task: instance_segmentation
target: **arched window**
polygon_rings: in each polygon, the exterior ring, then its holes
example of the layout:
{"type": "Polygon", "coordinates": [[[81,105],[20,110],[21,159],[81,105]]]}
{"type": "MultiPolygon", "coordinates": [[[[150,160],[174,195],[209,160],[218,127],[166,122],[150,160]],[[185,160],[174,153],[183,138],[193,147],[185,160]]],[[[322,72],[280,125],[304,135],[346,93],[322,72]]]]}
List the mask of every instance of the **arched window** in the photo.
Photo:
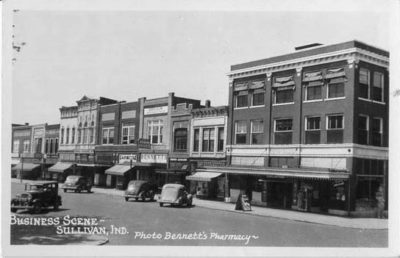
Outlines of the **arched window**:
{"type": "Polygon", "coordinates": [[[66,130],[66,144],[69,144],[69,138],[70,130],[68,127],[66,130]]]}
{"type": "Polygon", "coordinates": [[[71,143],[72,144],[76,143],[75,142],[75,128],[72,128],[71,143]]]}
{"type": "Polygon", "coordinates": [[[64,128],[62,128],[61,131],[61,144],[64,144],[64,128]]]}

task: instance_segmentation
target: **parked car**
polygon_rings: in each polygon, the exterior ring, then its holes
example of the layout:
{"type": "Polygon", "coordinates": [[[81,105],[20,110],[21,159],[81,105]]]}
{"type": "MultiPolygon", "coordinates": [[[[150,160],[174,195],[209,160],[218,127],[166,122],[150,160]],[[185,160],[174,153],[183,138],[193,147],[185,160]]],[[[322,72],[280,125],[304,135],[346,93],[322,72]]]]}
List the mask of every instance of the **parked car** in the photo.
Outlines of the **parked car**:
{"type": "Polygon", "coordinates": [[[68,176],[65,181],[61,188],[63,188],[65,193],[67,190],[71,190],[75,192],[79,193],[82,191],[87,191],[89,194],[91,191],[92,184],[91,182],[88,178],[83,176],[71,175],[72,176],[68,176]]]}
{"type": "Polygon", "coordinates": [[[192,204],[193,199],[192,195],[187,192],[185,186],[180,184],[165,184],[162,189],[161,195],[158,200],[160,207],[161,207],[165,204],[169,204],[173,206],[178,205],[176,206],[181,206],[186,205],[190,207],[192,204]]]}
{"type": "Polygon", "coordinates": [[[125,197],[125,201],[127,201],[131,198],[134,198],[136,201],[140,199],[145,202],[146,199],[153,200],[154,200],[154,196],[158,190],[157,186],[153,183],[147,181],[139,180],[133,180],[128,183],[128,184],[124,197],[125,197]]]}
{"type": "Polygon", "coordinates": [[[58,209],[62,204],[61,196],[58,193],[58,182],[54,181],[36,181],[34,182],[25,184],[25,192],[16,196],[16,197],[11,200],[11,212],[16,212],[20,209],[27,209],[31,212],[36,213],[40,213],[43,208],[53,207],[54,210],[58,210],[58,209]]]}

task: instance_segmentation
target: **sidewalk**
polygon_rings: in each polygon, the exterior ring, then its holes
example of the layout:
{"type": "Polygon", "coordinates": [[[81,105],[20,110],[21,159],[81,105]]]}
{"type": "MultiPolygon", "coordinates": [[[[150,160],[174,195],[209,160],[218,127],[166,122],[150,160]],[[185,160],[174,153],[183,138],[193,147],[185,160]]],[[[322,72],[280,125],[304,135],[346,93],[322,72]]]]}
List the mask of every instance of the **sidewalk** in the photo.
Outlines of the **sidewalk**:
{"type": "MultiPolygon", "coordinates": [[[[195,198],[192,203],[196,206],[211,209],[220,210],[256,216],[271,217],[312,223],[336,226],[349,228],[368,229],[388,229],[388,219],[364,218],[351,218],[317,214],[297,211],[274,209],[262,207],[256,207],[252,206],[252,211],[235,211],[235,204],[231,203],[226,203],[219,201],[204,200],[195,198]]],[[[124,191],[120,190],[93,187],[91,191],[98,193],[122,196],[124,195],[124,191]]]]}

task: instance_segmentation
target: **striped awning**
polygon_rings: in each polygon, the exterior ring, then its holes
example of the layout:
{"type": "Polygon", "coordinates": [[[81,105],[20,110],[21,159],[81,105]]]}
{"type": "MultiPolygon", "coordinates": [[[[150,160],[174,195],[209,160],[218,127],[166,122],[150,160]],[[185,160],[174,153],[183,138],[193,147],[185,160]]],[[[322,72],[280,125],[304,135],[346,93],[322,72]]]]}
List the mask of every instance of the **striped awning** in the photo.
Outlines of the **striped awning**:
{"type": "Polygon", "coordinates": [[[296,178],[325,179],[329,180],[330,179],[348,179],[351,173],[345,172],[340,172],[322,171],[307,169],[302,169],[290,168],[286,169],[274,168],[256,169],[235,167],[222,167],[224,168],[216,167],[210,167],[202,169],[195,170],[199,172],[219,173],[238,174],[249,175],[276,176],[287,178],[296,178]]]}
{"type": "Polygon", "coordinates": [[[186,180],[197,181],[209,182],[213,179],[218,177],[222,175],[222,173],[206,172],[196,172],[195,174],[188,176],[186,176],[186,180]]]}
{"type": "Polygon", "coordinates": [[[115,175],[120,176],[122,176],[131,169],[131,167],[127,165],[116,165],[112,167],[106,170],[105,169],[105,174],[115,175]]]}
{"type": "Polygon", "coordinates": [[[66,170],[72,167],[74,165],[71,163],[57,162],[57,163],[48,169],[48,171],[53,172],[63,173],[66,170]]]}
{"type": "Polygon", "coordinates": [[[39,167],[40,166],[39,164],[27,163],[23,162],[25,163],[19,163],[15,166],[11,169],[13,170],[26,171],[31,171],[39,167]]]}
{"type": "Polygon", "coordinates": [[[328,79],[340,77],[344,77],[345,75],[345,73],[344,68],[338,68],[336,69],[330,69],[328,70],[326,75],[325,78],[328,79]]]}

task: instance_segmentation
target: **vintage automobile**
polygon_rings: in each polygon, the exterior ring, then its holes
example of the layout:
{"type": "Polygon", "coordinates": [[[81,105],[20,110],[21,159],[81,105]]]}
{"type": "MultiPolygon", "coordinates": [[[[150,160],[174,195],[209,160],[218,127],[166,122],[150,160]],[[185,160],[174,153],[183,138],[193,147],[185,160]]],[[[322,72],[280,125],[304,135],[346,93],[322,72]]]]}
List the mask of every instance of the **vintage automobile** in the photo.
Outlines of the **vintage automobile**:
{"type": "Polygon", "coordinates": [[[40,213],[44,208],[53,207],[56,211],[62,204],[61,196],[58,195],[58,182],[54,181],[35,181],[30,183],[25,184],[25,192],[16,196],[16,197],[11,200],[11,212],[16,212],[21,209],[27,209],[31,212],[36,213],[40,213]]]}
{"type": "Polygon", "coordinates": [[[67,177],[64,183],[61,188],[64,189],[64,192],[67,192],[67,190],[71,190],[75,192],[79,193],[82,191],[86,191],[90,194],[92,185],[90,180],[83,176],[71,175],[67,177]]]}
{"type": "Polygon", "coordinates": [[[125,201],[127,201],[131,198],[134,198],[136,201],[140,199],[140,200],[144,201],[147,199],[151,201],[154,200],[154,196],[157,192],[158,188],[155,184],[147,181],[139,180],[133,180],[128,183],[128,184],[124,197],[125,197],[125,201]]]}
{"type": "Polygon", "coordinates": [[[180,184],[165,184],[162,189],[161,195],[158,199],[158,201],[161,208],[164,204],[169,204],[172,206],[182,206],[186,204],[189,208],[192,204],[193,199],[192,195],[187,192],[185,186],[180,184]]]}

